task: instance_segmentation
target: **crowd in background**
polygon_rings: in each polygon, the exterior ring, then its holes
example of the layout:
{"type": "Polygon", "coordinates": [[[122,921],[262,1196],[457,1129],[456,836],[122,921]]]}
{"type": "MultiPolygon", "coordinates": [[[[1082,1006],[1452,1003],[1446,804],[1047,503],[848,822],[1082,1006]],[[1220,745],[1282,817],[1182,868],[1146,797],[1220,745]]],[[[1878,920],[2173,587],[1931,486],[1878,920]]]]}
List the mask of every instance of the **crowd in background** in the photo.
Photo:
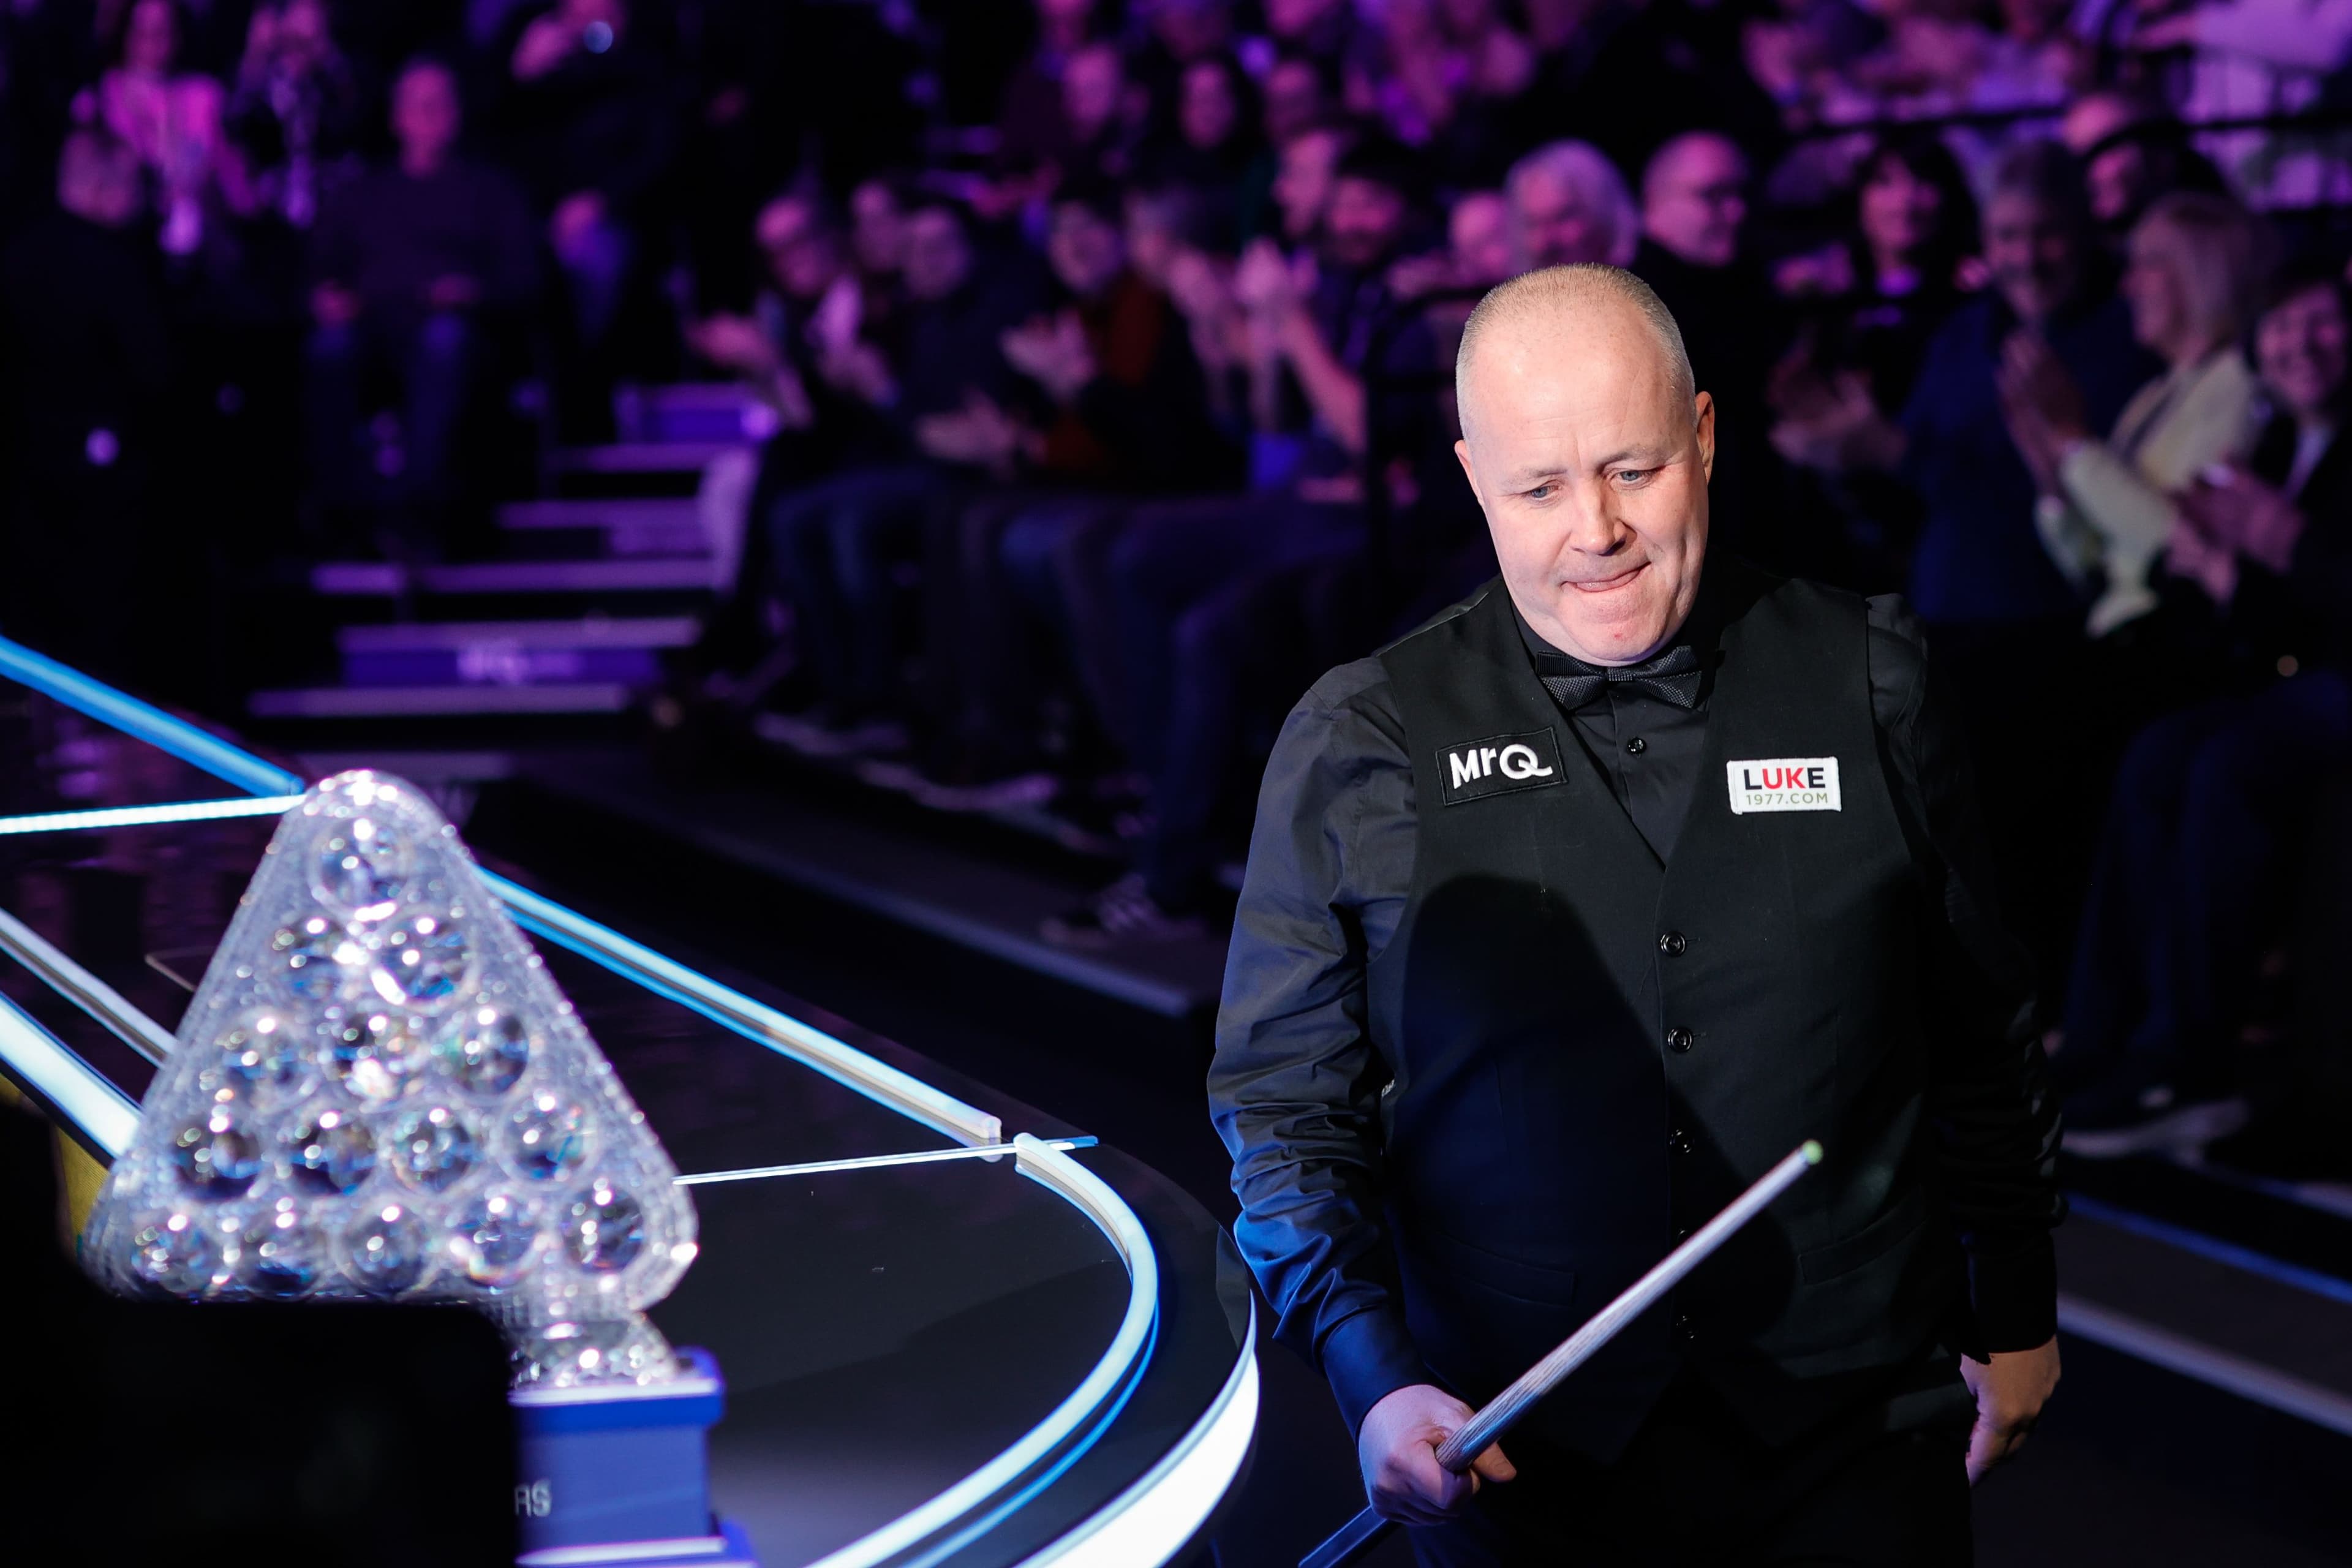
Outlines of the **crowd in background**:
{"type": "Polygon", "coordinates": [[[1090,946],[1166,940],[1213,921],[1259,762],[1286,706],[1323,667],[1371,648],[1491,576],[1493,561],[1453,453],[1452,347],[1478,292],[1528,268],[1581,261],[1632,267],[1665,300],[1719,413],[1713,548],[1865,592],[1904,591],[1927,626],[1944,696],[1966,721],[2012,914],[2049,977],[2051,1038],[2083,1152],[2230,1131],[2251,1051],[2295,1029],[2290,978],[2314,969],[2277,918],[2302,896],[2315,824],[2347,804],[2352,451],[2336,439],[2348,366],[2343,221],[2352,198],[2352,4],[2337,0],[16,0],[0,14],[0,349],[9,496],[0,628],[101,668],[205,577],[262,578],[324,554],[462,555],[530,441],[600,439],[617,381],[736,378],[772,412],[741,578],[702,656],[701,692],[758,714],[761,733],[953,809],[1047,805],[1123,843],[1132,869],[1045,934],[1090,946]]]}

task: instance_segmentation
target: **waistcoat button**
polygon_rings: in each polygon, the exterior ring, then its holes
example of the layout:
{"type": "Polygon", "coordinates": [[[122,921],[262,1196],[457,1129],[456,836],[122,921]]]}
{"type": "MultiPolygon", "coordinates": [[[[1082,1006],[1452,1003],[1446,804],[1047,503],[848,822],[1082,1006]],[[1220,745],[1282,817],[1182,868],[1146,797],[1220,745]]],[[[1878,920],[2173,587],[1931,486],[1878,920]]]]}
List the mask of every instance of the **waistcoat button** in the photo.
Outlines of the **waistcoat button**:
{"type": "Polygon", "coordinates": [[[1685,936],[1679,931],[1668,931],[1658,937],[1658,947],[1660,952],[1670,956],[1679,956],[1685,952],[1688,944],[1685,936]]]}
{"type": "Polygon", "coordinates": [[[1665,1037],[1665,1042],[1669,1048],[1677,1053],[1688,1052],[1695,1045],[1695,1037],[1692,1031],[1685,1027],[1677,1026],[1668,1029],[1665,1037]]]}
{"type": "Polygon", "coordinates": [[[1692,1142],[1687,1132],[1678,1129],[1669,1132],[1667,1143],[1670,1152],[1678,1154],[1688,1154],[1692,1148],[1692,1142]]]}
{"type": "Polygon", "coordinates": [[[1637,736],[1631,739],[1626,742],[1626,750],[1629,754],[1641,755],[1647,750],[1645,739],[1637,736]]]}

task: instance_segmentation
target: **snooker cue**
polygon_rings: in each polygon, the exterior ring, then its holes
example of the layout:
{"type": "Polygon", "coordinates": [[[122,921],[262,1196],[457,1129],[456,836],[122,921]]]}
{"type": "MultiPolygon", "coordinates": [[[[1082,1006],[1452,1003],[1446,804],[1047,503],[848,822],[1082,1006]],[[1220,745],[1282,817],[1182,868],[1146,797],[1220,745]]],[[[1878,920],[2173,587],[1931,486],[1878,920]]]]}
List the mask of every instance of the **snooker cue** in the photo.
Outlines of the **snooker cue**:
{"type": "MultiPolygon", "coordinates": [[[[1782,1194],[1822,1158],[1820,1143],[1808,1140],[1500,1394],[1436,1448],[1437,1463],[1456,1474],[1466,1469],[1474,1458],[1503,1435],[1530,1405],[1549,1393],[1640,1314],[1659,1300],[1731,1236],[1782,1194]]],[[[1369,1552],[1394,1526],[1369,1505],[1301,1561],[1300,1568],[1343,1568],[1369,1552]]]]}

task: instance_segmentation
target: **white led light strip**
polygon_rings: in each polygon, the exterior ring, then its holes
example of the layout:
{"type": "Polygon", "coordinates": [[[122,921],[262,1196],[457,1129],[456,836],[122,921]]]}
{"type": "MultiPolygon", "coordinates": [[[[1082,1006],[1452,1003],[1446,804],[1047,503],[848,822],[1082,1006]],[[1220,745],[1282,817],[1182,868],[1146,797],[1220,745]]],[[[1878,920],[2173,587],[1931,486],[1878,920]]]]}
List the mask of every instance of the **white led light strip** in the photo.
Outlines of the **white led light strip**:
{"type": "Polygon", "coordinates": [[[302,796],[296,795],[108,808],[0,817],[0,836],[89,830],[207,820],[281,815],[301,802],[302,796]]]}
{"type": "Polygon", "coordinates": [[[64,1115],[111,1158],[119,1155],[131,1142],[139,1114],[136,1103],[68,1049],[35,1019],[5,996],[0,996],[0,1057],[5,1059],[12,1075],[64,1115]]]}

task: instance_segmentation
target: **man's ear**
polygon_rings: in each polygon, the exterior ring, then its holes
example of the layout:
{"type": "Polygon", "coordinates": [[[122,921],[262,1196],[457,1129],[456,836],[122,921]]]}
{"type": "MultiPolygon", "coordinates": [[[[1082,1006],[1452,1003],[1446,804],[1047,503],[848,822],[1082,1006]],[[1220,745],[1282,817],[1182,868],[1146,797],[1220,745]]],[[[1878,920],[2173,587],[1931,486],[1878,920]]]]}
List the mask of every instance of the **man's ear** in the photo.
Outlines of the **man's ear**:
{"type": "Polygon", "coordinates": [[[1477,481],[1472,464],[1466,439],[1457,439],[1453,448],[1475,499],[1483,508],[1483,497],[1479,495],[1477,481]]]}
{"type": "Polygon", "coordinates": [[[1711,480],[1716,451],[1715,408],[1710,394],[1703,391],[1696,394],[1696,437],[1701,456],[1703,469],[1707,479],[1711,480]]]}

